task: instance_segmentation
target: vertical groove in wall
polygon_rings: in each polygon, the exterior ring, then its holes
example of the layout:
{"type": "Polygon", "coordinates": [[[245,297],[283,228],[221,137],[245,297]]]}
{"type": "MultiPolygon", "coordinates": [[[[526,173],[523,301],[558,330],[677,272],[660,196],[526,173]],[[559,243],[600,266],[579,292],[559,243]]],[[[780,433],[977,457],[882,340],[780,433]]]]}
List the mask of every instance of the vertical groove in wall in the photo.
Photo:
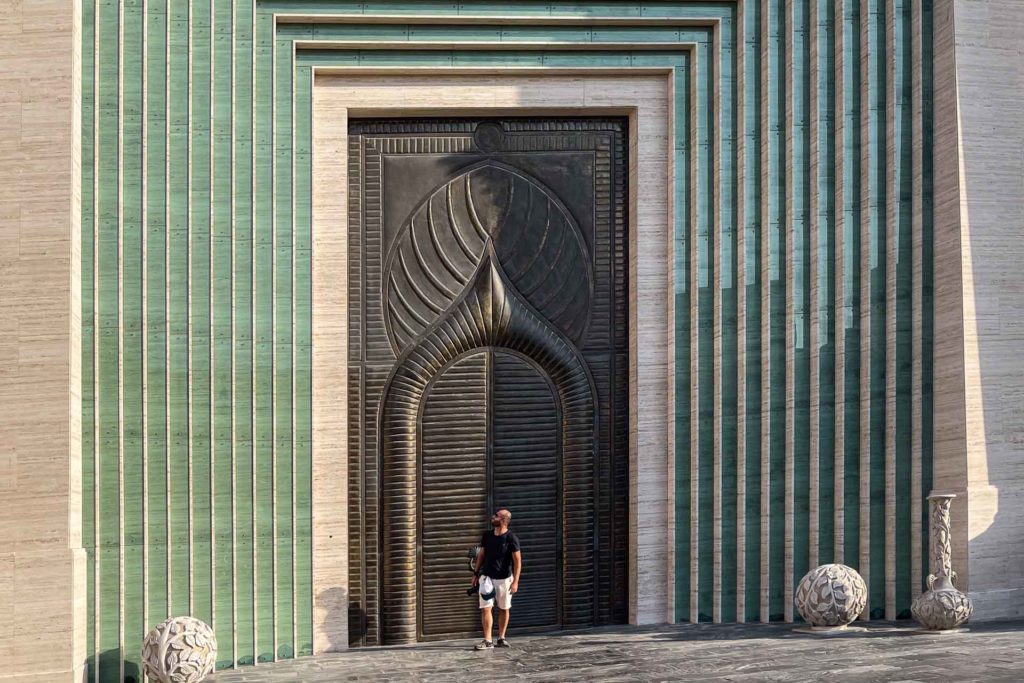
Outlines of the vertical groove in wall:
{"type": "Polygon", "coordinates": [[[190,119],[192,153],[190,195],[190,224],[192,228],[192,250],[189,288],[192,299],[190,320],[191,342],[190,349],[191,385],[193,389],[191,442],[193,482],[193,572],[194,614],[209,624],[214,624],[214,543],[215,445],[213,439],[213,327],[212,216],[212,105],[210,84],[212,77],[212,0],[192,0],[190,119]]]}
{"type": "MultiPolygon", "coordinates": [[[[697,147],[698,167],[701,174],[695,199],[698,209],[697,255],[696,266],[697,285],[695,289],[697,308],[695,323],[699,341],[694,347],[697,360],[698,456],[700,483],[698,501],[700,508],[698,541],[701,546],[699,572],[699,619],[712,621],[714,610],[714,564],[716,555],[714,547],[714,497],[715,493],[714,458],[714,417],[715,413],[713,364],[714,342],[714,297],[713,264],[717,240],[715,233],[716,197],[718,193],[716,182],[717,155],[715,109],[713,105],[704,109],[698,122],[697,147]]],[[[701,72],[704,97],[715,91],[714,55],[711,41],[702,41],[697,47],[705,67],[701,72]]]]}
{"type": "Polygon", "coordinates": [[[822,307],[818,296],[820,281],[818,270],[820,262],[818,250],[821,243],[819,205],[821,201],[819,184],[822,152],[820,136],[822,108],[820,101],[820,57],[819,42],[822,36],[819,24],[820,1],[810,0],[808,7],[807,25],[808,29],[808,126],[809,134],[808,161],[809,165],[808,186],[808,275],[809,279],[808,340],[809,361],[808,372],[808,451],[809,525],[808,566],[813,567],[818,565],[821,513],[819,506],[821,485],[820,468],[820,347],[821,328],[819,318],[822,307]]]}
{"type": "Polygon", "coordinates": [[[785,191],[783,229],[782,277],[787,291],[784,304],[785,392],[784,442],[785,464],[784,485],[784,562],[782,592],[783,620],[793,621],[792,591],[794,572],[796,487],[795,472],[796,353],[796,343],[794,311],[799,294],[796,284],[796,256],[800,217],[797,213],[793,195],[796,190],[794,158],[798,153],[795,149],[794,110],[799,77],[794,71],[797,67],[798,51],[794,29],[794,0],[785,0],[782,39],[785,45],[784,74],[784,165],[785,191]]]}
{"type": "Polygon", "coordinates": [[[213,627],[219,643],[218,669],[233,666],[235,658],[234,627],[235,555],[234,544],[234,493],[233,370],[234,360],[232,348],[233,330],[232,318],[234,275],[232,242],[234,218],[232,185],[234,176],[232,87],[234,83],[232,46],[234,26],[232,0],[215,0],[211,5],[211,57],[210,80],[211,115],[211,252],[210,257],[211,279],[211,441],[213,450],[212,561],[213,627]]]}
{"type": "Polygon", "coordinates": [[[836,427],[842,435],[841,457],[843,461],[844,556],[846,564],[859,569],[863,566],[861,551],[861,526],[862,474],[860,465],[861,443],[861,301],[861,238],[862,146],[861,103],[862,97],[860,0],[843,0],[842,23],[843,87],[842,116],[843,123],[842,225],[842,256],[837,256],[842,268],[841,328],[837,334],[842,338],[843,349],[842,362],[842,423],[836,427]]]}
{"type": "MultiPolygon", "coordinates": [[[[700,514],[699,505],[700,490],[698,408],[698,388],[700,376],[697,360],[699,348],[699,330],[695,315],[698,305],[698,274],[697,245],[699,241],[698,208],[699,148],[697,102],[699,98],[699,87],[697,77],[691,79],[690,120],[691,159],[689,180],[690,212],[690,226],[688,250],[689,270],[688,274],[689,290],[687,317],[690,322],[689,333],[689,389],[688,400],[690,475],[690,577],[689,620],[693,623],[699,622],[699,589],[700,577],[698,572],[700,556],[699,531],[700,514]]],[[[703,54],[694,54],[695,65],[703,64],[703,54]]]]}
{"type": "Polygon", "coordinates": [[[782,620],[785,616],[787,519],[786,473],[786,397],[787,393],[786,340],[786,282],[787,216],[786,212],[787,180],[785,176],[786,142],[785,114],[786,110],[786,81],[785,6],[783,0],[771,0],[768,5],[766,51],[767,74],[766,115],[767,172],[763,191],[767,202],[765,220],[768,231],[765,280],[768,296],[763,313],[767,318],[768,359],[765,363],[767,376],[764,386],[767,397],[767,410],[763,412],[767,442],[763,447],[762,457],[768,464],[766,506],[762,511],[768,518],[767,541],[765,569],[768,574],[768,618],[782,620]]]}
{"type": "Polygon", "coordinates": [[[740,17],[722,19],[719,26],[721,36],[720,65],[716,79],[724,93],[719,109],[720,143],[716,156],[721,172],[718,201],[721,208],[721,225],[717,252],[720,256],[719,288],[720,296],[719,310],[721,342],[720,366],[721,394],[715,409],[722,413],[719,432],[721,443],[721,496],[722,522],[721,527],[720,620],[734,622],[737,614],[737,545],[738,505],[737,495],[738,475],[737,466],[737,286],[736,282],[738,221],[740,214],[738,186],[740,160],[737,155],[738,117],[735,105],[739,94],[738,69],[740,17]]]}
{"type": "Polygon", "coordinates": [[[97,383],[106,390],[97,395],[98,431],[96,486],[104,494],[97,497],[97,574],[98,592],[96,608],[98,614],[97,635],[98,677],[109,680],[119,676],[122,664],[120,653],[122,571],[120,459],[121,449],[120,396],[120,291],[119,235],[121,215],[119,200],[121,180],[119,152],[120,108],[119,99],[121,23],[119,5],[101,4],[99,10],[102,30],[97,37],[99,68],[97,85],[98,107],[97,171],[104,179],[99,183],[96,199],[98,210],[96,257],[97,272],[103,275],[97,279],[97,383]]]}
{"type": "Polygon", "coordinates": [[[124,56],[125,48],[125,3],[118,2],[117,74],[117,174],[118,178],[116,214],[117,226],[115,247],[117,262],[117,336],[116,340],[117,360],[116,416],[117,420],[117,467],[118,513],[117,517],[118,539],[118,612],[117,619],[118,641],[118,680],[123,680],[125,672],[125,606],[126,590],[129,579],[125,574],[126,554],[138,547],[129,549],[126,542],[125,527],[126,490],[125,485],[125,365],[128,360],[126,349],[124,278],[125,224],[125,203],[124,199],[126,179],[124,156],[124,140],[128,128],[125,124],[124,102],[125,98],[124,81],[126,65],[124,56]]]}
{"type": "Polygon", "coordinates": [[[235,274],[233,288],[233,393],[232,410],[235,433],[234,447],[235,523],[235,598],[236,610],[234,659],[237,664],[253,664],[255,659],[254,555],[255,551],[253,481],[252,361],[253,357],[252,298],[253,212],[252,200],[253,164],[253,58],[252,29],[254,20],[252,3],[241,0],[235,4],[233,89],[233,154],[235,158],[232,189],[234,217],[233,224],[233,265],[235,274]]]}
{"type": "Polygon", "coordinates": [[[760,398],[760,485],[759,497],[760,507],[760,586],[758,612],[760,622],[769,622],[770,566],[770,490],[771,418],[771,289],[772,277],[770,253],[773,242],[770,221],[773,214],[770,193],[772,185],[769,177],[772,152],[770,132],[771,92],[771,46],[775,43],[771,38],[772,9],[768,2],[762,2],[760,78],[761,109],[760,130],[761,161],[759,165],[761,210],[760,232],[762,249],[759,260],[761,305],[760,328],[761,352],[760,398]]]}
{"type": "Polygon", "coordinates": [[[760,200],[762,181],[762,148],[760,143],[762,77],[762,15],[760,2],[744,3],[744,37],[741,43],[744,76],[742,95],[743,107],[742,126],[744,184],[742,192],[744,207],[740,274],[743,278],[739,293],[742,298],[738,313],[743,326],[739,336],[743,351],[739,382],[740,394],[739,446],[743,452],[743,493],[744,535],[742,548],[744,609],[742,616],[747,621],[759,620],[762,571],[761,461],[762,390],[761,381],[762,335],[761,320],[762,285],[761,268],[763,245],[761,238],[762,204],[760,200]]]}
{"type": "Polygon", "coordinates": [[[890,31],[887,116],[888,168],[887,224],[890,230],[887,260],[887,499],[891,544],[886,560],[887,575],[890,583],[887,587],[886,618],[908,617],[913,590],[911,585],[912,523],[912,423],[913,305],[913,179],[912,78],[911,0],[890,0],[888,26],[890,31]]]}
{"type": "Polygon", "coordinates": [[[809,569],[810,521],[810,470],[809,455],[810,430],[809,425],[810,379],[809,314],[811,298],[809,260],[811,221],[809,198],[812,191],[810,169],[810,132],[809,67],[810,53],[809,30],[809,1],[794,2],[792,41],[793,62],[793,99],[787,106],[793,112],[792,139],[793,173],[787,184],[787,191],[792,198],[793,211],[791,243],[792,263],[790,300],[793,307],[791,333],[793,337],[793,473],[792,477],[793,523],[793,554],[786,596],[787,620],[793,620],[793,594],[796,584],[809,569]]]}
{"type": "Polygon", "coordinates": [[[144,163],[145,190],[144,195],[145,218],[142,228],[145,232],[146,251],[143,276],[145,284],[144,308],[145,334],[145,423],[146,447],[144,456],[147,466],[146,521],[147,541],[146,576],[147,608],[144,629],[151,628],[168,616],[167,587],[167,545],[168,541],[166,460],[168,439],[166,424],[166,359],[167,337],[165,298],[166,264],[166,143],[167,136],[166,99],[166,63],[167,9],[165,0],[148,0],[146,9],[145,108],[145,137],[146,153],[144,163]]]}
{"type": "Polygon", "coordinates": [[[848,272],[845,265],[846,233],[848,226],[846,206],[848,195],[845,179],[849,170],[849,161],[847,155],[847,140],[850,132],[846,115],[847,86],[845,78],[848,62],[846,51],[848,44],[845,35],[845,0],[825,0],[833,3],[834,19],[834,68],[831,74],[834,90],[832,105],[835,116],[835,155],[834,194],[835,218],[833,267],[835,284],[833,301],[834,317],[833,325],[835,366],[834,450],[832,454],[834,465],[834,483],[832,507],[835,521],[833,551],[834,562],[848,563],[845,553],[845,531],[847,520],[845,505],[845,478],[846,356],[845,332],[846,311],[844,304],[848,291],[845,282],[848,272]]]}
{"type": "MultiPolygon", "coordinates": [[[[735,275],[736,279],[736,395],[733,409],[735,413],[736,459],[736,525],[735,600],[736,608],[735,621],[742,623],[746,621],[746,597],[745,593],[746,577],[746,492],[747,480],[746,476],[745,413],[744,406],[746,398],[746,320],[740,313],[746,309],[745,236],[748,208],[745,188],[738,185],[736,189],[735,275]]],[[[736,68],[736,119],[739,125],[736,142],[736,158],[738,165],[738,177],[747,182],[746,151],[749,143],[746,137],[745,118],[744,114],[747,82],[753,76],[748,74],[745,61],[746,43],[749,35],[746,23],[750,10],[740,3],[737,11],[736,68]]]]}
{"type": "Polygon", "coordinates": [[[184,322],[185,334],[184,354],[186,361],[186,428],[185,445],[186,451],[188,536],[186,540],[188,600],[189,615],[196,612],[195,547],[196,532],[194,458],[195,435],[194,418],[195,386],[193,370],[195,321],[193,303],[193,266],[196,223],[193,213],[193,194],[195,182],[193,158],[193,128],[194,124],[193,103],[193,2],[189,0],[187,10],[187,22],[185,79],[187,96],[185,113],[186,125],[185,141],[186,145],[186,184],[184,218],[186,239],[184,296],[185,300],[184,322]]]}
{"type": "Polygon", "coordinates": [[[95,2],[84,0],[82,4],[82,92],[81,115],[82,140],[81,161],[81,298],[81,306],[82,456],[82,543],[86,553],[86,676],[93,681],[96,675],[96,593],[95,589],[97,548],[96,539],[97,519],[95,504],[98,487],[95,475],[97,427],[95,357],[97,328],[96,321],[95,291],[96,183],[98,175],[96,165],[96,86],[97,78],[95,2]]]}
{"type": "Polygon", "coordinates": [[[922,403],[922,289],[923,175],[922,171],[923,135],[922,115],[923,103],[922,64],[922,0],[911,0],[910,38],[911,48],[911,100],[912,142],[911,181],[912,185],[911,212],[912,254],[911,258],[912,282],[911,307],[912,311],[911,420],[911,437],[910,564],[910,590],[912,599],[923,588],[921,550],[923,493],[922,488],[922,437],[921,433],[922,403]]]}
{"type": "MultiPolygon", "coordinates": [[[[921,377],[921,495],[926,496],[930,494],[933,478],[933,436],[934,378],[933,374],[934,352],[934,176],[934,54],[933,50],[934,28],[934,4],[926,1],[921,8],[921,68],[922,98],[921,121],[922,134],[921,171],[922,181],[921,218],[921,345],[920,349],[921,377]]],[[[929,538],[927,533],[921,532],[921,562],[923,575],[927,575],[929,538]]],[[[927,506],[923,504],[917,522],[927,530],[927,506]]],[[[920,584],[914,584],[914,591],[921,590],[920,584]]]]}
{"type": "MultiPolygon", "coordinates": [[[[723,523],[723,461],[722,332],[723,323],[722,298],[722,277],[724,240],[723,207],[716,203],[713,210],[713,217],[710,231],[708,263],[711,307],[710,324],[711,330],[711,375],[707,379],[711,383],[712,423],[711,437],[712,453],[712,559],[711,620],[715,623],[722,623],[723,523]]],[[[712,114],[714,130],[719,130],[723,123],[721,107],[721,86],[717,77],[723,67],[721,51],[712,56],[712,70],[716,75],[714,89],[712,114]]],[[[718,135],[714,135],[712,141],[712,155],[714,159],[712,186],[721,189],[723,176],[721,143],[718,135]]]]}
{"type": "Polygon", "coordinates": [[[886,228],[885,224],[886,186],[885,129],[886,125],[885,58],[885,11],[883,0],[867,0],[867,11],[862,13],[862,50],[865,56],[862,66],[866,97],[862,101],[864,145],[862,149],[862,233],[861,386],[861,492],[862,536],[861,541],[862,573],[868,586],[869,597],[866,611],[870,618],[883,618],[885,603],[885,361],[885,321],[886,228]]]}
{"type": "Polygon", "coordinates": [[[295,539],[296,593],[296,648],[299,655],[313,654],[313,595],[312,538],[313,532],[312,485],[312,253],[312,71],[308,66],[296,69],[298,81],[297,89],[310,94],[300,99],[296,96],[296,137],[302,151],[295,150],[296,170],[294,219],[295,223],[295,332],[295,495],[296,517],[295,539]]]}
{"type": "Polygon", "coordinates": [[[816,238],[812,253],[815,262],[811,270],[815,281],[810,293],[816,303],[812,321],[818,331],[811,348],[818,355],[813,367],[816,376],[812,386],[816,394],[817,415],[812,417],[814,459],[817,469],[817,533],[813,536],[811,545],[817,552],[810,565],[835,561],[836,520],[832,503],[836,484],[835,436],[836,398],[835,307],[836,177],[837,150],[835,119],[835,18],[833,0],[817,0],[815,18],[816,78],[814,99],[816,110],[812,120],[816,133],[815,170],[811,178],[811,193],[815,208],[811,211],[812,233],[816,238]]]}
{"type": "Polygon", "coordinates": [[[140,141],[141,151],[140,219],[138,228],[141,240],[140,297],[141,352],[140,357],[140,381],[141,385],[139,435],[141,442],[141,566],[141,634],[145,634],[149,626],[149,557],[150,539],[148,502],[149,491],[148,366],[148,238],[148,73],[148,0],[142,0],[140,37],[142,48],[140,63],[141,96],[142,104],[140,122],[141,128],[140,141]]]}
{"type": "Polygon", "coordinates": [[[676,217],[674,279],[674,318],[676,346],[674,352],[675,455],[676,460],[675,503],[676,529],[675,621],[692,621],[691,609],[692,571],[691,564],[693,536],[690,514],[692,507],[692,459],[690,417],[688,410],[691,387],[691,320],[692,288],[690,247],[694,234],[693,210],[691,197],[693,160],[695,144],[691,69],[674,69],[672,89],[677,98],[674,105],[677,154],[674,167],[681,177],[675,188],[674,212],[676,217]]]}
{"type": "Polygon", "coordinates": [[[886,106],[885,117],[886,197],[884,213],[887,228],[885,246],[885,405],[884,440],[885,458],[884,515],[885,521],[884,548],[885,593],[884,614],[887,620],[895,620],[895,604],[896,582],[894,574],[896,562],[896,440],[896,347],[897,343],[896,288],[897,251],[899,247],[899,227],[896,221],[899,208],[898,184],[900,175],[897,166],[899,140],[894,139],[898,103],[896,90],[899,67],[895,50],[899,19],[896,15],[896,0],[886,0],[885,46],[889,58],[886,62],[885,75],[886,106]]]}
{"type": "Polygon", "coordinates": [[[229,357],[227,382],[230,388],[226,419],[229,423],[230,468],[229,473],[230,489],[229,506],[230,522],[227,534],[231,546],[230,597],[230,660],[223,666],[218,663],[218,668],[235,667],[238,661],[239,646],[238,641],[238,547],[239,543],[237,482],[238,462],[237,452],[238,436],[237,417],[235,407],[237,392],[237,368],[235,346],[237,330],[236,325],[237,289],[236,226],[238,218],[236,196],[236,166],[237,162],[235,100],[236,84],[235,59],[237,48],[237,0],[226,0],[230,6],[230,38],[227,42],[229,84],[226,95],[230,110],[227,131],[219,126],[217,130],[228,138],[229,163],[227,176],[218,176],[229,196],[229,214],[228,243],[224,247],[230,261],[230,279],[226,315],[229,337],[222,342],[229,357]]]}
{"type": "MultiPolygon", "coordinates": [[[[253,139],[254,173],[253,183],[254,231],[253,295],[254,357],[252,394],[253,398],[254,458],[255,575],[256,651],[258,663],[273,661],[275,657],[275,579],[273,570],[276,552],[274,533],[274,381],[273,276],[274,260],[273,209],[274,173],[273,122],[273,30],[268,21],[256,21],[254,25],[254,130],[253,139]],[[259,59],[262,54],[272,59],[259,59]]],[[[254,11],[258,18],[260,12],[257,6],[254,11]]]]}

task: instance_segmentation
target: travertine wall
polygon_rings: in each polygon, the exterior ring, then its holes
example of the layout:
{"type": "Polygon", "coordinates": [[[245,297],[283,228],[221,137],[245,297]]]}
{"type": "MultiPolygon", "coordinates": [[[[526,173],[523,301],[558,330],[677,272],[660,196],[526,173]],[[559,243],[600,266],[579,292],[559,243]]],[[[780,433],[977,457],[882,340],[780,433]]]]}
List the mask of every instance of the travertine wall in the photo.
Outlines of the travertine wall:
{"type": "Polygon", "coordinates": [[[80,548],[80,465],[78,458],[79,383],[76,261],[79,241],[77,179],[79,172],[77,3],[72,0],[0,1],[0,309],[0,664],[0,681],[37,681],[80,680],[84,659],[84,555],[80,548]]]}
{"type": "Polygon", "coordinates": [[[976,620],[1024,616],[1024,311],[1024,87],[1024,56],[1020,39],[1024,32],[1024,4],[1017,0],[958,0],[943,3],[937,26],[936,381],[936,486],[962,494],[953,509],[956,531],[954,565],[974,599],[976,620]]]}

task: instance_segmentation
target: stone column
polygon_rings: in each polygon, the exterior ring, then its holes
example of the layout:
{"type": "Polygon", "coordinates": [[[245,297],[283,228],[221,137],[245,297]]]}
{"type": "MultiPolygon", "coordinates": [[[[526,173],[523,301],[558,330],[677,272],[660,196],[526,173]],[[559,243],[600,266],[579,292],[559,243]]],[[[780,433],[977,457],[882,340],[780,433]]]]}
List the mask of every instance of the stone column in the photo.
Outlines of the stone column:
{"type": "Polygon", "coordinates": [[[0,682],[82,681],[85,658],[85,557],[81,548],[79,251],[80,237],[80,4],[75,0],[0,0],[0,219],[0,555],[0,682]]]}

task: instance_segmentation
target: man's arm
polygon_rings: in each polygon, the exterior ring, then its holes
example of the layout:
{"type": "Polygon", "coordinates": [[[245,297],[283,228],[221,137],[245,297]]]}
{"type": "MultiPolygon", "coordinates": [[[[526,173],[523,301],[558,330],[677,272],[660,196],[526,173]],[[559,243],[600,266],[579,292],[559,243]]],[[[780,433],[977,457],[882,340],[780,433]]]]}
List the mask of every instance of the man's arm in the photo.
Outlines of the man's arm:
{"type": "Polygon", "coordinates": [[[482,566],[484,559],[484,547],[481,545],[478,549],[477,555],[474,568],[474,573],[471,585],[475,586],[478,581],[478,574],[482,566]]]}
{"type": "Polygon", "coordinates": [[[521,551],[516,550],[513,554],[514,574],[513,582],[510,590],[514,595],[518,590],[518,584],[520,576],[522,563],[521,556],[521,551]]]}

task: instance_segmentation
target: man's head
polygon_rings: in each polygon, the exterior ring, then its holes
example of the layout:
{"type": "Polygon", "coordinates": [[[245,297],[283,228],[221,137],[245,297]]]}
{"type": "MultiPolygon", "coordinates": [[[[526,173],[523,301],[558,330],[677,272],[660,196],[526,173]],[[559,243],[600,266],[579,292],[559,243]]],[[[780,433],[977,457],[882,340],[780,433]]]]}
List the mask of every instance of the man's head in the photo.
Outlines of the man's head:
{"type": "Polygon", "coordinates": [[[496,528],[507,527],[511,520],[511,513],[506,509],[498,509],[493,515],[490,521],[492,526],[496,528]]]}

